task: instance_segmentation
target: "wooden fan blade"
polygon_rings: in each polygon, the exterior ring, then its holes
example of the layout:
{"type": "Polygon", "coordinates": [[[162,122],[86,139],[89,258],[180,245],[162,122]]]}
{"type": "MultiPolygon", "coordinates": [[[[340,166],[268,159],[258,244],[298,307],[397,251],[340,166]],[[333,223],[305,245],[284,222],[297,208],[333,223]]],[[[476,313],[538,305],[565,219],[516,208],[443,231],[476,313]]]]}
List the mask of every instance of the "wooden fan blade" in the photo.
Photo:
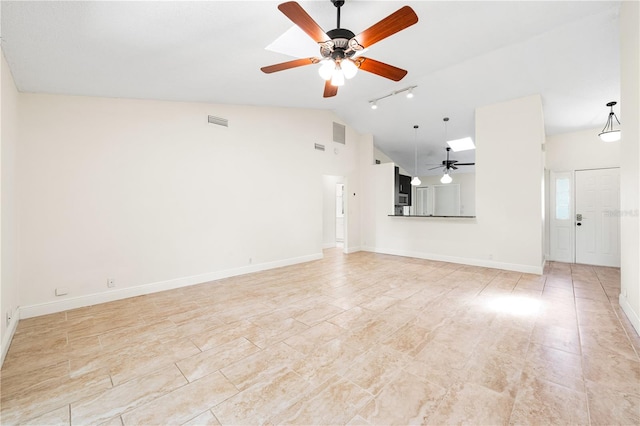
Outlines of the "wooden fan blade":
{"type": "Polygon", "coordinates": [[[303,59],[298,59],[263,67],[260,69],[265,73],[271,73],[298,67],[312,64],[316,62],[315,58],[301,58],[303,59]]]}
{"type": "Polygon", "coordinates": [[[325,83],[323,98],[324,97],[326,98],[336,96],[338,91],[338,86],[336,86],[332,85],[330,80],[327,80],[325,83]]]}
{"type": "Polygon", "coordinates": [[[298,3],[294,1],[279,4],[278,9],[295,24],[312,38],[312,39],[318,43],[322,43],[330,39],[329,38],[319,25],[307,13],[298,3]]]}
{"type": "Polygon", "coordinates": [[[412,25],[418,22],[418,17],[411,7],[405,6],[390,15],[362,32],[358,35],[355,38],[361,46],[367,48],[376,43],[412,25]]]}
{"type": "Polygon", "coordinates": [[[359,68],[365,71],[390,79],[394,81],[398,81],[402,79],[407,73],[407,71],[385,63],[372,59],[364,57],[358,57],[357,61],[359,64],[359,68]]]}

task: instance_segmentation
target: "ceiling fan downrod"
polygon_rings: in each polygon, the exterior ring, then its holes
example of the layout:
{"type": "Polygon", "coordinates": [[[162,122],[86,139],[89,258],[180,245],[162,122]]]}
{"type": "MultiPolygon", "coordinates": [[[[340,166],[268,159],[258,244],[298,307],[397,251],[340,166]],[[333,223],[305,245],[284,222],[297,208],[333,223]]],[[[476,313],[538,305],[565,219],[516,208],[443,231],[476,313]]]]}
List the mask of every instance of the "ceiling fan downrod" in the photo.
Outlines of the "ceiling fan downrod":
{"type": "Polygon", "coordinates": [[[343,6],[345,2],[344,0],[331,0],[331,1],[337,9],[337,24],[336,28],[339,29],[340,27],[341,10],[341,6],[343,6]]]}

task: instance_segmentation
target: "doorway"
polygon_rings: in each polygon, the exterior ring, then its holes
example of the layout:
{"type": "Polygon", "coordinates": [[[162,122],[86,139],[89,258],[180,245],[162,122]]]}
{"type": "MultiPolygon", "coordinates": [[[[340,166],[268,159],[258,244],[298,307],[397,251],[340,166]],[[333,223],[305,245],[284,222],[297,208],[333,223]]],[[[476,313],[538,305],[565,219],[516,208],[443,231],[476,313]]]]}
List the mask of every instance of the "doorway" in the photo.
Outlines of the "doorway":
{"type": "Polygon", "coordinates": [[[554,261],[616,267],[620,266],[619,229],[619,168],[609,168],[607,169],[579,170],[572,172],[550,172],[550,243],[549,258],[554,261]]]}
{"type": "Polygon", "coordinates": [[[335,190],[336,198],[335,207],[336,205],[336,216],[335,235],[336,247],[343,247],[344,243],[344,196],[343,198],[344,190],[344,184],[338,183],[335,190]]]}
{"type": "Polygon", "coordinates": [[[323,175],[322,214],[322,249],[327,249],[337,247],[342,247],[345,251],[348,246],[347,219],[348,203],[343,194],[348,185],[344,176],[323,175]]]}

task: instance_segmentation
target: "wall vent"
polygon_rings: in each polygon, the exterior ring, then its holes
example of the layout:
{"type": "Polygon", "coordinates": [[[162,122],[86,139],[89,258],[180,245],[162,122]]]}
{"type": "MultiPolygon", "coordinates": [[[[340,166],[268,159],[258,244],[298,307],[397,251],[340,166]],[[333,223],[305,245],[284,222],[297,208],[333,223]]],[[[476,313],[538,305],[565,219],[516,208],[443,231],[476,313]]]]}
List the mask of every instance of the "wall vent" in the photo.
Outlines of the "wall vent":
{"type": "Polygon", "coordinates": [[[321,144],[315,143],[314,146],[315,149],[321,151],[325,151],[325,146],[321,144]]]}
{"type": "Polygon", "coordinates": [[[334,122],[333,123],[333,141],[337,143],[346,144],[345,130],[345,126],[341,124],[334,122]]]}
{"type": "Polygon", "coordinates": [[[208,123],[214,124],[226,127],[228,127],[228,120],[223,118],[217,117],[210,115],[208,115],[208,123]]]}

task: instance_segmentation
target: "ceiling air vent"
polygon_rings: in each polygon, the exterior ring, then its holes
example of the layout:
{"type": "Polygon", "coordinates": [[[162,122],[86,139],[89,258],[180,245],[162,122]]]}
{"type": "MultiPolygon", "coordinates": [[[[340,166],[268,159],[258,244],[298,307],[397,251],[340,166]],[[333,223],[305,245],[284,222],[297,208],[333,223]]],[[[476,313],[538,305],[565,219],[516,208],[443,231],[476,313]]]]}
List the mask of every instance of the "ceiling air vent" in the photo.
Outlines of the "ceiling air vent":
{"type": "Polygon", "coordinates": [[[208,123],[214,124],[226,127],[228,127],[228,120],[223,118],[217,117],[210,115],[208,115],[208,123]]]}
{"type": "Polygon", "coordinates": [[[346,143],[345,136],[345,126],[341,124],[334,122],[333,123],[333,141],[337,143],[345,144],[346,143]]]}
{"type": "Polygon", "coordinates": [[[315,143],[314,146],[315,149],[321,151],[325,151],[325,146],[321,144],[315,143]]]}

